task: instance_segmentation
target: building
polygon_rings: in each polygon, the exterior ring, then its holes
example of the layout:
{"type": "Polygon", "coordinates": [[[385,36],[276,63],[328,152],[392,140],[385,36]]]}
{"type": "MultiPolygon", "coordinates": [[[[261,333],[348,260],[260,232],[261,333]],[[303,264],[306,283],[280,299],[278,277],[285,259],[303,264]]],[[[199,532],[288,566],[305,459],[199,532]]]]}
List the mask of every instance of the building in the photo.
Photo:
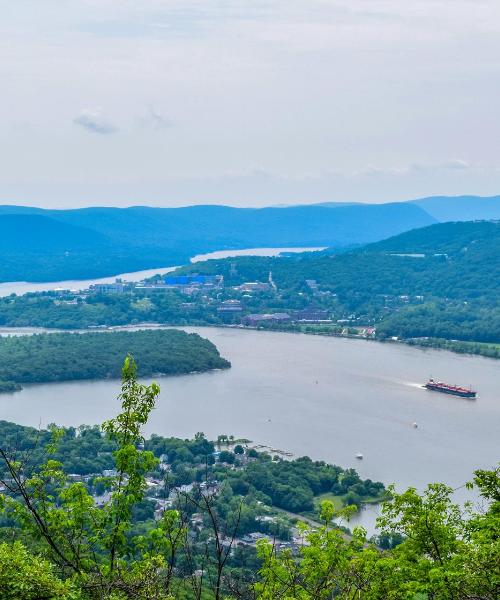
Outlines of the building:
{"type": "Polygon", "coordinates": [[[94,293],[111,294],[118,294],[126,292],[131,287],[130,283],[117,278],[114,283],[99,283],[90,285],[89,290],[94,293]]]}
{"type": "Polygon", "coordinates": [[[242,312],[243,308],[242,303],[238,300],[231,299],[223,301],[218,307],[217,310],[218,313],[238,313],[242,312]]]}
{"type": "Polygon", "coordinates": [[[291,322],[292,320],[291,316],[287,313],[273,313],[271,314],[252,314],[247,316],[243,319],[243,323],[248,326],[252,326],[257,327],[261,325],[270,324],[283,324],[291,322]]]}
{"type": "Polygon", "coordinates": [[[144,291],[150,293],[173,291],[179,291],[187,295],[192,295],[197,293],[203,289],[213,289],[217,287],[222,287],[223,283],[223,275],[181,275],[179,276],[166,276],[163,280],[156,282],[142,282],[135,286],[135,291],[144,291]]]}
{"type": "Polygon", "coordinates": [[[315,323],[313,322],[320,323],[331,322],[330,316],[327,310],[320,309],[311,307],[294,312],[294,316],[297,321],[315,323]]]}
{"type": "Polygon", "coordinates": [[[213,287],[221,286],[223,282],[223,277],[220,275],[181,275],[177,276],[166,276],[164,281],[167,286],[173,286],[177,287],[188,286],[213,287]]]}
{"type": "Polygon", "coordinates": [[[271,283],[255,282],[246,282],[241,285],[234,288],[236,290],[242,292],[265,292],[271,289],[271,283]]]}

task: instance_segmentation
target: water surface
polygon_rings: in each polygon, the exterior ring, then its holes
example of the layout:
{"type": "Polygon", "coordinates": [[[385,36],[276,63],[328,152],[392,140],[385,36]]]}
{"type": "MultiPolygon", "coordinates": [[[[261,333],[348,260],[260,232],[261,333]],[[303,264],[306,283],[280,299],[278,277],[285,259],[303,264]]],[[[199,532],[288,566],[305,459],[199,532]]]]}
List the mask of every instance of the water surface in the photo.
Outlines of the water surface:
{"type": "MultiPolygon", "coordinates": [[[[158,379],[162,392],[147,429],[158,434],[189,437],[202,430],[212,439],[222,433],[245,437],[272,447],[358,469],[362,477],[421,488],[429,481],[444,481],[456,489],[470,479],[474,469],[492,467],[500,458],[500,441],[499,363],[492,359],[460,355],[438,350],[423,350],[403,345],[347,339],[234,329],[186,328],[209,338],[232,363],[231,370],[158,379]],[[479,392],[478,400],[472,401],[425,390],[420,385],[431,375],[451,383],[474,386],[479,392]],[[365,456],[361,462],[354,457],[359,451],[365,456]]],[[[0,395],[0,419],[36,426],[54,422],[63,425],[94,424],[112,416],[119,409],[115,398],[119,389],[119,381],[86,381],[25,386],[22,392],[0,395]]]]}

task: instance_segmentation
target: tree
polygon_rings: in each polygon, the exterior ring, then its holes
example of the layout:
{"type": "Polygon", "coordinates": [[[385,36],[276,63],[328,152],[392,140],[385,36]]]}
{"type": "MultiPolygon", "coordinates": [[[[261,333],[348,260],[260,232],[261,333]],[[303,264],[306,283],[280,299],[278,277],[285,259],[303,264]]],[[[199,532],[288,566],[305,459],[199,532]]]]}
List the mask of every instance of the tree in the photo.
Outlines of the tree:
{"type": "Polygon", "coordinates": [[[33,555],[18,541],[11,544],[4,543],[0,544],[0,599],[5,600],[39,600],[43,598],[48,598],[62,600],[76,600],[82,597],[70,580],[63,581],[54,574],[54,566],[44,559],[33,555]]]}
{"type": "MultiPolygon", "coordinates": [[[[91,598],[109,598],[119,592],[121,598],[168,598],[173,574],[172,559],[182,542],[185,530],[176,510],[166,512],[153,528],[142,536],[131,537],[132,512],[143,500],[146,487],[145,474],[158,463],[151,451],[142,450],[143,440],[140,429],[146,422],[159,392],[158,385],[143,386],[137,382],[135,361],[129,356],[125,361],[122,371],[122,389],[120,395],[122,411],[117,417],[102,424],[103,432],[118,445],[114,455],[116,476],[103,478],[110,493],[110,500],[98,509],[83,483],[70,483],[60,463],[49,456],[37,471],[25,473],[24,464],[11,458],[4,449],[0,449],[0,455],[7,467],[10,478],[3,482],[10,494],[3,497],[4,513],[18,522],[28,536],[58,572],[63,581],[72,581],[91,598]]],[[[53,433],[54,439],[48,452],[54,453],[60,440],[60,431],[55,429],[53,433]]],[[[33,557],[29,564],[45,568],[45,563],[37,563],[33,557]]]]}

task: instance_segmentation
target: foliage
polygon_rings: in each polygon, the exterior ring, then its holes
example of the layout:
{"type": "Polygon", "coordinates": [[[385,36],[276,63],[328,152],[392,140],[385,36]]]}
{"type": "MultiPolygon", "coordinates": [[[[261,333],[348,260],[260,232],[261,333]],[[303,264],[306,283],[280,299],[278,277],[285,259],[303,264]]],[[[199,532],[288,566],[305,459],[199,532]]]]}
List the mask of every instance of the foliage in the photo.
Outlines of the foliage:
{"type": "Polygon", "coordinates": [[[78,600],[81,596],[70,580],[63,581],[54,574],[54,566],[46,560],[31,553],[18,541],[11,544],[0,543],[0,600],[39,600],[44,598],[54,600],[78,600]]]}
{"type": "Polygon", "coordinates": [[[197,335],[175,330],[145,330],[141,331],[121,331],[78,334],[64,333],[39,334],[31,336],[16,336],[0,338],[0,381],[5,381],[0,391],[12,391],[21,383],[36,383],[41,382],[119,377],[121,357],[129,353],[139,357],[139,376],[150,376],[158,373],[170,375],[210,370],[216,368],[226,368],[231,365],[220,356],[215,346],[209,341],[197,335]]]}

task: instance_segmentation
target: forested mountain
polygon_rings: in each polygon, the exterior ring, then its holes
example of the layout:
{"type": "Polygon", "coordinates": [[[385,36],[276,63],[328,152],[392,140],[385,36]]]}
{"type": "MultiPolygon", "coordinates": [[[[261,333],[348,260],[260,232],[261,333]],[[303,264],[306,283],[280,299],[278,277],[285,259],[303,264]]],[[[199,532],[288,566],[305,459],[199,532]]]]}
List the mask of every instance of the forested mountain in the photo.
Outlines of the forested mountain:
{"type": "MultiPolygon", "coordinates": [[[[163,266],[186,264],[193,255],[217,250],[268,247],[328,246],[337,249],[360,246],[441,221],[452,219],[500,217],[500,197],[490,198],[464,197],[455,198],[438,197],[408,202],[377,204],[333,203],[256,209],[209,205],[168,208],[135,207],[127,208],[89,208],[70,210],[48,210],[28,207],[0,206],[0,281],[24,280],[29,281],[48,281],[62,279],[82,279],[163,266]]],[[[447,230],[442,230],[442,235],[447,236],[447,230]]]]}
{"type": "Polygon", "coordinates": [[[427,225],[435,221],[422,209],[409,203],[394,203],[381,205],[361,205],[330,207],[312,205],[283,208],[243,209],[221,206],[195,206],[171,209],[140,207],[126,208],[92,208],[73,210],[47,210],[9,206],[0,207],[0,232],[6,232],[5,242],[1,245],[0,281],[18,280],[43,281],[97,277],[135,270],[186,263],[192,255],[223,249],[237,249],[253,247],[318,246],[342,246],[372,242],[415,227],[427,225]]]}
{"type": "Polygon", "coordinates": [[[27,253],[44,252],[69,252],[83,250],[92,247],[103,250],[111,247],[110,240],[97,231],[77,225],[61,223],[47,216],[36,214],[7,214],[0,216],[0,252],[5,253],[23,252],[27,253]]]}
{"type": "Polygon", "coordinates": [[[182,244],[197,251],[202,247],[212,249],[267,246],[340,245],[366,243],[384,238],[409,229],[430,224],[436,221],[418,207],[410,203],[390,203],[374,205],[362,204],[332,207],[317,205],[254,209],[250,208],[236,208],[227,206],[203,205],[174,208],[133,207],[124,209],[114,208],[90,208],[71,210],[46,210],[7,206],[0,207],[0,216],[11,213],[27,215],[36,214],[46,216],[59,222],[87,228],[104,235],[113,242],[141,247],[172,248],[182,244]]]}
{"type": "Polygon", "coordinates": [[[497,301],[500,283],[500,224],[491,222],[468,222],[439,224],[411,231],[378,243],[368,245],[362,248],[339,254],[322,252],[282,258],[244,257],[209,261],[182,268],[183,272],[222,273],[230,283],[265,279],[271,269],[277,287],[286,288],[302,285],[306,279],[314,279],[320,284],[343,296],[362,297],[376,294],[413,295],[429,295],[462,299],[482,298],[489,301],[497,301]],[[231,263],[236,264],[236,274],[231,274],[231,263]]]}
{"type": "Polygon", "coordinates": [[[451,197],[445,196],[436,196],[414,200],[413,203],[422,208],[437,220],[441,222],[452,221],[487,220],[500,219],[500,196],[485,197],[473,196],[468,195],[451,197]]]}
{"type": "Polygon", "coordinates": [[[450,222],[412,230],[390,238],[364,247],[361,251],[368,252],[418,253],[431,254],[446,254],[450,256],[454,256],[471,252],[476,254],[481,253],[490,253],[494,255],[500,248],[500,223],[491,221],[477,221],[473,222],[450,222]]]}

